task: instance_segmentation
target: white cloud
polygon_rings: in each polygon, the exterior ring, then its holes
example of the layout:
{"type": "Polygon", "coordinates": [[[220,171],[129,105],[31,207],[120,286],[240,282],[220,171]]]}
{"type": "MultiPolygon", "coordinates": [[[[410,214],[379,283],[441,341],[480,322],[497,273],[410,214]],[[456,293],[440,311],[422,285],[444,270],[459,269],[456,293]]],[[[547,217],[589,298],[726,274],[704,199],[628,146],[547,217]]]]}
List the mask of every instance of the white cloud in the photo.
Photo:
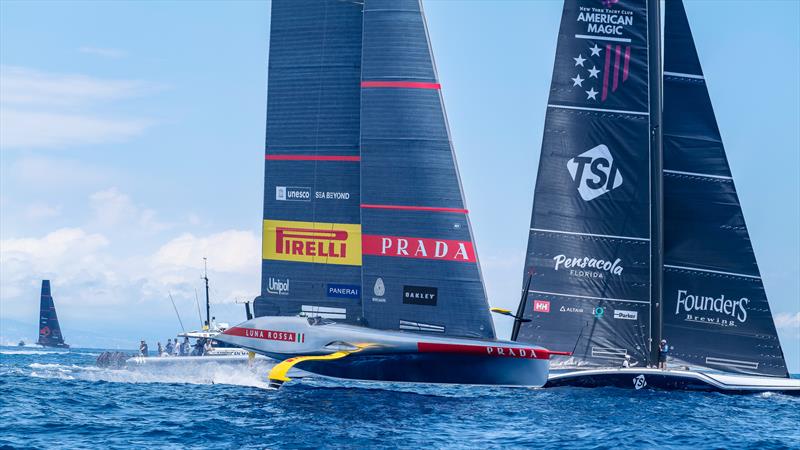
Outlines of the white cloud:
{"type": "Polygon", "coordinates": [[[94,225],[105,227],[112,227],[120,225],[129,225],[150,233],[164,230],[170,228],[170,224],[162,223],[157,220],[155,211],[136,206],[129,196],[113,188],[93,193],[90,197],[90,203],[94,216],[94,225]]]}
{"type": "Polygon", "coordinates": [[[800,312],[788,313],[783,312],[775,314],[774,319],[775,324],[778,329],[786,332],[796,337],[800,336],[800,312]]]}
{"type": "Polygon", "coordinates": [[[62,208],[60,205],[54,206],[43,203],[33,203],[26,207],[23,214],[27,218],[31,220],[36,220],[52,218],[60,215],[62,208]]]}
{"type": "Polygon", "coordinates": [[[152,122],[136,119],[132,120],[110,119],[85,115],[44,112],[38,111],[31,112],[8,108],[0,107],[0,148],[47,148],[86,144],[93,144],[123,141],[144,131],[152,122]]]}
{"type": "Polygon", "coordinates": [[[79,47],[78,51],[81,53],[104,57],[114,59],[118,59],[126,56],[126,52],[118,49],[93,47],[89,46],[79,47]]]}
{"type": "Polygon", "coordinates": [[[220,272],[234,272],[254,274],[260,273],[260,264],[261,243],[259,237],[251,231],[228,230],[203,237],[198,237],[188,233],[182,235],[166,243],[155,254],[152,261],[156,268],[165,269],[176,268],[185,269],[190,268],[199,269],[203,267],[203,257],[207,257],[212,262],[214,270],[220,272]]]}
{"type": "Polygon", "coordinates": [[[156,90],[155,86],[138,81],[124,80],[107,80],[72,74],[53,74],[20,67],[0,66],[0,148],[43,148],[117,141],[124,140],[141,133],[153,123],[149,120],[138,118],[123,118],[92,111],[93,107],[122,99],[141,95],[156,90]]]}

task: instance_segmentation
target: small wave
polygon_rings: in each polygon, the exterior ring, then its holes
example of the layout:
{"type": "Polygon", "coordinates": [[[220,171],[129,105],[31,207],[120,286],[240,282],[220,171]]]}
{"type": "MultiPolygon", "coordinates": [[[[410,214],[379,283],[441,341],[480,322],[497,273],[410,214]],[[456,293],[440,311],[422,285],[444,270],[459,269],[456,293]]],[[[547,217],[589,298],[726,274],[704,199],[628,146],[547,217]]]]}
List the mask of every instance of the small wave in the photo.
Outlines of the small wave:
{"type": "Polygon", "coordinates": [[[67,351],[58,351],[36,350],[0,350],[0,354],[9,355],[50,355],[67,354],[71,352],[67,351]]]}

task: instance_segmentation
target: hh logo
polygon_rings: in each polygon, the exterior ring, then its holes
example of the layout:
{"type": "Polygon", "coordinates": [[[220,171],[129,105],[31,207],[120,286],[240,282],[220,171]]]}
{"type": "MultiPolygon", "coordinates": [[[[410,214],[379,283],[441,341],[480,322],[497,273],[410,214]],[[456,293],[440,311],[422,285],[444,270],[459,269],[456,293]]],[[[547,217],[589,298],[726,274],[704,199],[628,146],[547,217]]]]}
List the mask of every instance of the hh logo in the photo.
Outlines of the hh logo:
{"type": "Polygon", "coordinates": [[[601,144],[567,161],[567,168],[582,199],[586,201],[590,201],[619,187],[623,184],[623,178],[617,167],[607,146],[601,144]]]}
{"type": "Polygon", "coordinates": [[[643,388],[647,386],[646,379],[645,381],[645,376],[641,374],[633,378],[633,383],[636,390],[642,389],[643,388]]]}
{"type": "Polygon", "coordinates": [[[363,250],[365,255],[386,256],[464,262],[476,262],[476,258],[472,243],[467,241],[437,239],[409,237],[363,235],[363,250]]]}
{"type": "Polygon", "coordinates": [[[361,232],[360,225],[354,224],[345,224],[310,222],[264,220],[263,237],[263,259],[328,264],[361,265],[361,232]]]}
{"type": "Polygon", "coordinates": [[[545,300],[534,300],[533,306],[534,312],[547,313],[551,312],[550,311],[550,302],[545,300]]]}

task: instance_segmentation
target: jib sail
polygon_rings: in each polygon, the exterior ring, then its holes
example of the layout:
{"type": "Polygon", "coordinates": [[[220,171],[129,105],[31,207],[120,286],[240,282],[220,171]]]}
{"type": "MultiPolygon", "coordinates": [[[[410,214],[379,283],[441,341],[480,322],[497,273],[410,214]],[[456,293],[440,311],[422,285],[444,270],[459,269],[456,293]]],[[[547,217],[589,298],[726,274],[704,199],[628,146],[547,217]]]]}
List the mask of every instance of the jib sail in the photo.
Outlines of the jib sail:
{"type": "Polygon", "coordinates": [[[39,336],[36,344],[47,347],[69,347],[65,343],[61,331],[53,299],[51,295],[50,280],[43,280],[41,287],[39,330],[39,336]]]}
{"type": "Polygon", "coordinates": [[[668,0],[665,13],[664,120],[664,308],[663,313],[664,335],[672,349],[671,356],[686,363],[729,371],[776,376],[789,376],[734,184],[683,4],[680,0],[668,0]]]}
{"type": "Polygon", "coordinates": [[[525,267],[525,281],[533,273],[524,317],[532,320],[522,324],[517,339],[561,351],[574,351],[574,358],[568,363],[596,365],[617,364],[627,355],[641,362],[647,361],[650,344],[650,189],[650,138],[648,20],[648,6],[645,0],[580,0],[565,2],[559,34],[537,178],[525,267]]]}
{"type": "Polygon", "coordinates": [[[361,207],[364,318],[368,327],[474,337],[493,338],[494,332],[462,190],[423,12],[419,0],[367,0],[364,4],[363,47],[361,89],[361,207]]]}
{"type": "Polygon", "coordinates": [[[361,314],[361,243],[359,174],[360,92],[362,40],[362,2],[331,0],[274,0],[272,4],[268,78],[268,90],[261,296],[255,302],[255,315],[291,315],[306,314],[332,318],[342,322],[357,322],[361,314]]]}

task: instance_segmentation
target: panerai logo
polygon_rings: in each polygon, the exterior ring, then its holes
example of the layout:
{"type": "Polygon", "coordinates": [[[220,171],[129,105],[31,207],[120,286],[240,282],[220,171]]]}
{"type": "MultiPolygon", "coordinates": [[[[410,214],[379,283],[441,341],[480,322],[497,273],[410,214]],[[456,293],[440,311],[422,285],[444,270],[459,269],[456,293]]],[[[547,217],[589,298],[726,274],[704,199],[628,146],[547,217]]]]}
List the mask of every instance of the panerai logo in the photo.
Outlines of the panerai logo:
{"type": "Polygon", "coordinates": [[[619,187],[623,184],[623,177],[619,172],[612,156],[607,146],[601,144],[567,161],[567,168],[581,197],[585,201],[590,201],[619,187]]]}
{"type": "Polygon", "coordinates": [[[284,282],[279,279],[274,278],[270,277],[268,280],[268,287],[267,292],[272,294],[279,295],[289,295],[289,280],[287,277],[284,282]]]}
{"type": "Polygon", "coordinates": [[[604,274],[621,275],[624,269],[619,258],[612,262],[612,261],[587,257],[569,257],[562,254],[554,257],[555,269],[557,272],[560,268],[569,269],[570,275],[575,276],[591,278],[604,278],[604,274]]]}
{"type": "Polygon", "coordinates": [[[737,300],[727,299],[724,294],[717,297],[703,296],[691,294],[686,290],[678,290],[677,302],[676,307],[675,314],[687,313],[685,320],[696,322],[704,322],[727,326],[735,326],[734,319],[740,323],[746,322],[747,318],[747,311],[746,307],[749,303],[749,299],[743,297],[737,300]],[[719,313],[713,317],[703,313],[719,313]],[[717,317],[720,313],[724,318],[717,317]]]}

